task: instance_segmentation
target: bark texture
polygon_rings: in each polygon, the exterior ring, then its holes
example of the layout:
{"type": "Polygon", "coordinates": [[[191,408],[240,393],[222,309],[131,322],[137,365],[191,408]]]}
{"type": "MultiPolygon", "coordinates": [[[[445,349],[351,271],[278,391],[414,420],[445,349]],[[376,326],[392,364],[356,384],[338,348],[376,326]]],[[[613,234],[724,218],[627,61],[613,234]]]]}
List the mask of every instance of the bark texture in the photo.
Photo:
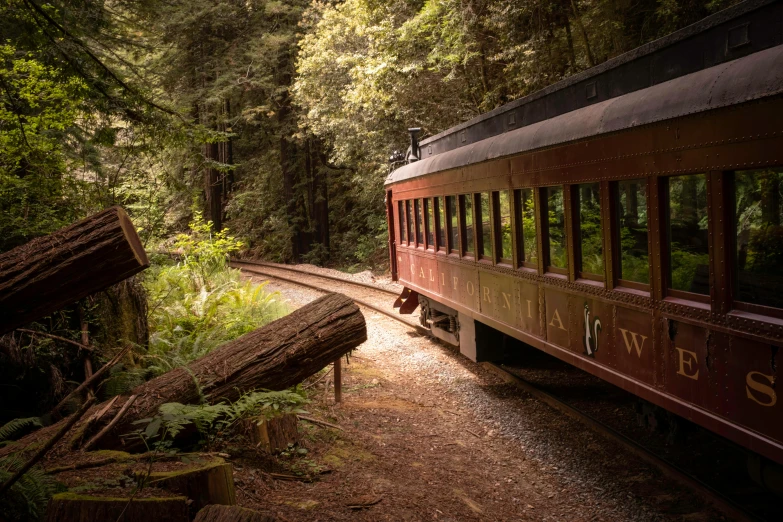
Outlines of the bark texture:
{"type": "Polygon", "coordinates": [[[76,495],[71,493],[63,493],[54,496],[50,501],[47,510],[47,522],[96,522],[100,521],[135,522],[167,521],[176,522],[185,522],[189,521],[187,501],[186,497],[146,498],[134,499],[130,503],[128,498],[106,498],[76,495]]]}
{"type": "Polygon", "coordinates": [[[277,518],[271,515],[263,514],[259,512],[236,506],[210,505],[198,512],[194,522],[276,522],[277,518]]]}
{"type": "MultiPolygon", "coordinates": [[[[95,449],[119,449],[127,451],[144,447],[141,443],[127,438],[124,443],[120,436],[137,430],[134,421],[155,416],[162,404],[171,402],[198,403],[201,397],[199,390],[211,402],[238,399],[244,392],[259,389],[282,390],[297,384],[364,342],[367,336],[365,320],[357,305],[346,296],[334,293],[326,295],[282,318],[222,346],[184,368],[178,368],[137,387],[127,395],[138,395],[133,405],[110,432],[101,438],[95,449]]],[[[13,444],[0,449],[0,456],[16,451],[44,438],[58,428],[58,423],[26,436],[13,444]]],[[[129,397],[120,397],[103,416],[100,421],[89,425],[89,433],[82,434],[81,440],[87,440],[106,426],[126,402],[129,397]]],[[[70,445],[63,441],[55,448],[54,453],[71,451],[70,445]]],[[[93,407],[84,419],[101,410],[107,402],[93,407]]],[[[77,424],[77,430],[81,429],[86,420],[77,424]]]]}
{"type": "Polygon", "coordinates": [[[270,419],[260,418],[247,419],[246,423],[249,433],[251,441],[259,448],[271,454],[276,454],[288,448],[289,444],[295,444],[299,442],[300,438],[298,430],[298,418],[296,414],[285,414],[270,419]]]}
{"type": "Polygon", "coordinates": [[[150,476],[149,486],[164,489],[184,496],[193,501],[190,507],[193,513],[210,504],[236,505],[235,485],[233,478],[233,468],[231,464],[225,462],[221,459],[216,459],[206,464],[186,471],[172,472],[153,472],[150,476]]]}
{"type": "Polygon", "coordinates": [[[112,207],[49,235],[34,240],[0,255],[0,335],[60,309],[69,304],[138,273],[150,265],[138,235],[124,210],[119,207],[112,207]]]}

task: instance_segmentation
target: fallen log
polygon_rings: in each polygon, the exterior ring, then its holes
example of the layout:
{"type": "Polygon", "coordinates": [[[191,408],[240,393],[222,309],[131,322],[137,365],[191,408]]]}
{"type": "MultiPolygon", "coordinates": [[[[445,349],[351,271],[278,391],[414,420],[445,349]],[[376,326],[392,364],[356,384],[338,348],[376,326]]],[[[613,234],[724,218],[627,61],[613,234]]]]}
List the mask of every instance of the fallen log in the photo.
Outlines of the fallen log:
{"type": "Polygon", "coordinates": [[[4,334],[100,290],[125,279],[149,266],[149,262],[140,240],[127,214],[119,207],[112,207],[46,236],[38,238],[0,255],[0,335],[4,334]]]}
{"type": "MultiPolygon", "coordinates": [[[[131,394],[138,396],[132,406],[110,431],[101,437],[95,449],[110,449],[135,450],[143,447],[142,441],[120,437],[139,429],[133,423],[137,420],[154,417],[162,404],[173,402],[188,404],[198,403],[203,395],[212,403],[224,400],[235,401],[245,392],[258,389],[283,390],[301,382],[365,341],[367,336],[365,320],[358,307],[352,300],[342,294],[328,294],[282,318],[221,346],[208,355],[182,368],[178,368],[136,387],[126,396],[115,402],[102,418],[88,426],[92,433],[80,434],[84,441],[101,431],[116,416],[131,394]]],[[[44,438],[64,421],[39,430],[0,450],[0,456],[22,449],[44,438]]],[[[105,407],[104,403],[93,407],[88,418],[105,407]]],[[[68,452],[69,446],[64,442],[59,445],[61,453],[68,452]]],[[[77,425],[77,430],[84,426],[85,421],[77,425]]]]}

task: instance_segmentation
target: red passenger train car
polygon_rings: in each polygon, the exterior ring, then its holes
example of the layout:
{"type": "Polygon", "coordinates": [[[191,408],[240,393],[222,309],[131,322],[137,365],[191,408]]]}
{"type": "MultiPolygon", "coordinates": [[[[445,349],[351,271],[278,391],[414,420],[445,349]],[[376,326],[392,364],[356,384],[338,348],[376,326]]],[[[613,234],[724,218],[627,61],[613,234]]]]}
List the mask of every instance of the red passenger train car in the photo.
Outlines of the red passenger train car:
{"type": "Polygon", "coordinates": [[[417,143],[414,135],[405,164],[388,175],[386,190],[392,273],[409,291],[408,307],[419,300],[423,323],[475,361],[497,358],[508,335],[591,373],[779,463],[783,463],[783,394],[779,383],[783,369],[783,43],[781,35],[783,1],[747,1],[671,35],[548,88],[417,143]]]}

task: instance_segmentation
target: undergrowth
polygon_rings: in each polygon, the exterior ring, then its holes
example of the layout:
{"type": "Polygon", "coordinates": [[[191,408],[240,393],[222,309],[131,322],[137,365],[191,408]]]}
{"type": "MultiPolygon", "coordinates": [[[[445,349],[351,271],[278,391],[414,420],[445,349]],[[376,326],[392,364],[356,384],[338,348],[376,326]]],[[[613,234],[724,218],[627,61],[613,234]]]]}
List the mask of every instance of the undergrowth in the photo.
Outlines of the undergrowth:
{"type": "Polygon", "coordinates": [[[109,396],[124,392],[148,379],[189,363],[206,355],[219,346],[287,314],[287,307],[280,301],[278,293],[265,291],[266,282],[260,284],[242,280],[239,271],[228,267],[229,256],[244,246],[225,231],[213,232],[211,222],[205,222],[198,211],[190,225],[190,233],[177,235],[174,245],[179,259],[175,261],[167,256],[154,256],[152,266],[146,273],[144,285],[149,297],[149,320],[150,334],[148,350],[141,357],[141,365],[134,367],[123,366],[115,369],[105,389],[109,396]]]}

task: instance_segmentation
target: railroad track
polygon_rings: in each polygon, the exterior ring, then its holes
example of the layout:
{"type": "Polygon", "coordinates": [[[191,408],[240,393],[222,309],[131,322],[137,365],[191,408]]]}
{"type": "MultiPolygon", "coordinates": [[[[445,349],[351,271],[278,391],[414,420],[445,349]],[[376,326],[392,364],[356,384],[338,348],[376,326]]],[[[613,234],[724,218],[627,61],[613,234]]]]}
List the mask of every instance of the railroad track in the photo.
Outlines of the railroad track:
{"type": "MultiPolygon", "coordinates": [[[[668,478],[677,482],[698,494],[704,500],[735,520],[748,521],[762,521],[765,520],[744,509],[741,505],[703,481],[699,479],[592,416],[576,408],[532,383],[512,373],[499,364],[485,362],[481,365],[510,384],[522,390],[556,410],[576,420],[604,437],[609,439],[656,468],[668,478]]],[[[374,285],[323,274],[316,274],[307,271],[264,262],[245,260],[232,260],[231,265],[244,271],[327,293],[335,290],[281,275],[275,272],[283,272],[317,279],[333,281],[350,286],[366,288],[396,298],[397,292],[374,285]]],[[[430,331],[394,312],[377,306],[362,299],[349,296],[359,305],[384,315],[409,327],[443,345],[440,340],[431,335],[430,331]]]]}

